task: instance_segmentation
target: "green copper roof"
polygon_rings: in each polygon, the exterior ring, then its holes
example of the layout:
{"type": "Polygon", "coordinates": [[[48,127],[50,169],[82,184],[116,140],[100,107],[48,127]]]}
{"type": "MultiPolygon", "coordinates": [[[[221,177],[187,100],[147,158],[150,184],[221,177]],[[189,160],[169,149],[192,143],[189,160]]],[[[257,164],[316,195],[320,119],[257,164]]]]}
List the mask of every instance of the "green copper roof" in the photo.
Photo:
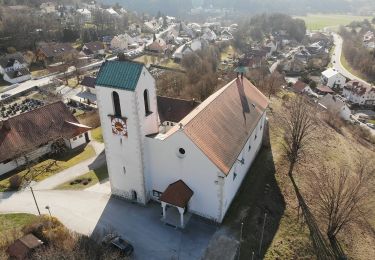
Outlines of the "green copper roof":
{"type": "Polygon", "coordinates": [[[103,63],[97,76],[95,85],[134,91],[137,85],[137,83],[144,65],[143,64],[129,61],[107,61],[103,63]]]}
{"type": "Polygon", "coordinates": [[[240,73],[246,73],[247,72],[247,68],[244,66],[240,66],[236,67],[234,71],[240,73]]]}

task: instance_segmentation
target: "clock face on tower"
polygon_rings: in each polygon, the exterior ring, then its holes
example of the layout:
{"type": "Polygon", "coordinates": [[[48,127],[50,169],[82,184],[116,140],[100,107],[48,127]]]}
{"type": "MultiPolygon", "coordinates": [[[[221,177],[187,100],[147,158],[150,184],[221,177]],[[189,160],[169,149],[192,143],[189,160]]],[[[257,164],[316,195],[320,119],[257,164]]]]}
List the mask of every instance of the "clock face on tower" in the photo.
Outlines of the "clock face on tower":
{"type": "Polygon", "coordinates": [[[111,121],[112,128],[112,132],[115,134],[124,136],[128,136],[127,125],[126,123],[126,119],[115,117],[113,117],[111,121]]]}

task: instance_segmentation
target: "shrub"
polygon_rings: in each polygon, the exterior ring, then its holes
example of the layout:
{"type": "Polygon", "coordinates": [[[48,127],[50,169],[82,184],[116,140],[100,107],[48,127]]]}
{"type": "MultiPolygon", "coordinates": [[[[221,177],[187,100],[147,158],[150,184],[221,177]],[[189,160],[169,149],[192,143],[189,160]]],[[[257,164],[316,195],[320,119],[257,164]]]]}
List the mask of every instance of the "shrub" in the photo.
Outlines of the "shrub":
{"type": "Polygon", "coordinates": [[[9,182],[10,183],[9,187],[14,190],[18,190],[20,187],[22,183],[22,178],[17,174],[10,177],[9,182]]]}

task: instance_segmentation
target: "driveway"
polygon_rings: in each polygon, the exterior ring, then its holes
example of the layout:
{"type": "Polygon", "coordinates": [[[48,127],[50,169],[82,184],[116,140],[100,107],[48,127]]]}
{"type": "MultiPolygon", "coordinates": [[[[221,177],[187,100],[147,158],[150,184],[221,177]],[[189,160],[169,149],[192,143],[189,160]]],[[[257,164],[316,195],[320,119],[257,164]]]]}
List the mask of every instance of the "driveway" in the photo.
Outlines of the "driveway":
{"type": "MultiPolygon", "coordinates": [[[[51,210],[52,215],[57,217],[65,225],[70,229],[85,234],[91,234],[104,235],[103,230],[111,231],[115,231],[132,243],[135,249],[134,259],[201,259],[202,256],[212,236],[219,227],[213,224],[193,215],[189,222],[184,230],[176,229],[166,225],[160,221],[161,215],[161,208],[159,204],[152,202],[145,206],[139,205],[112,197],[107,194],[85,191],[36,191],[35,196],[43,215],[48,213],[44,206],[49,205],[51,210]]],[[[6,193],[0,194],[0,212],[22,212],[38,214],[30,191],[24,191],[13,194],[6,193]]]]}

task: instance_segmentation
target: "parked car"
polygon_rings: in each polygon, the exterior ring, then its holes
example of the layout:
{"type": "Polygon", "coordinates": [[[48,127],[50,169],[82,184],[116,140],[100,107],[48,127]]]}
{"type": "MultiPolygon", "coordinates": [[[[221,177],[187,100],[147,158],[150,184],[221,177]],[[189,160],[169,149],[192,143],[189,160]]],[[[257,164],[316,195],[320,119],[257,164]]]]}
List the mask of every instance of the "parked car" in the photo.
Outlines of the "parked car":
{"type": "Polygon", "coordinates": [[[0,96],[2,98],[0,99],[4,99],[7,98],[11,96],[10,94],[4,94],[0,96]]]}
{"type": "Polygon", "coordinates": [[[114,234],[108,234],[103,238],[102,243],[103,245],[107,245],[110,246],[116,250],[117,250],[122,254],[126,256],[131,256],[134,250],[134,248],[130,243],[130,242],[122,238],[121,237],[121,236],[114,234]]]}

